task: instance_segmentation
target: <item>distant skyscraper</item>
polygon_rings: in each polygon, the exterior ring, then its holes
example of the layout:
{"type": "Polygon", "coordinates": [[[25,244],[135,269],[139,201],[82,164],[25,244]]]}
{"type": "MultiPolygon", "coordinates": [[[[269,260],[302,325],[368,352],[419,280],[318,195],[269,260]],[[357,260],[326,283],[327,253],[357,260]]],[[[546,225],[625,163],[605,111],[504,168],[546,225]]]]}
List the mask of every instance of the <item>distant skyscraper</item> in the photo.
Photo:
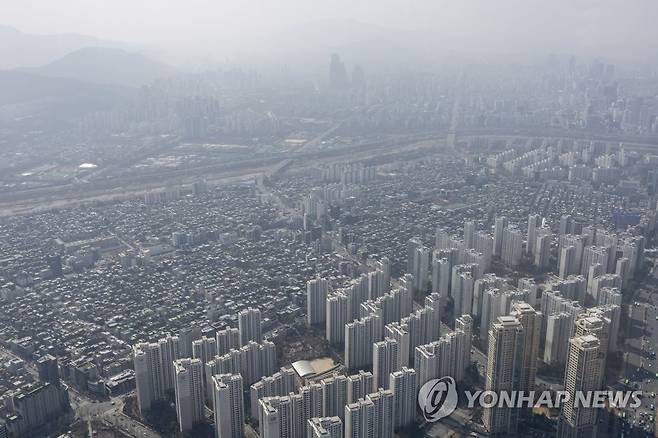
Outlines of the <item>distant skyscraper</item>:
{"type": "Polygon", "coordinates": [[[358,91],[365,89],[366,85],[366,81],[365,76],[363,69],[360,65],[354,65],[352,72],[352,88],[358,91]]]}
{"type": "Polygon", "coordinates": [[[246,345],[250,340],[258,343],[262,341],[261,314],[260,310],[252,308],[248,308],[239,312],[238,315],[239,330],[240,336],[240,342],[242,346],[246,345]]]}
{"type": "Polygon", "coordinates": [[[339,54],[333,53],[331,59],[329,70],[329,77],[330,83],[332,88],[339,91],[344,90],[349,86],[349,82],[345,66],[341,60],[339,54]]]}
{"type": "Polygon", "coordinates": [[[186,358],[175,360],[174,365],[175,391],[176,409],[180,432],[184,432],[192,429],[194,425],[204,420],[203,393],[203,365],[199,359],[192,359],[186,358]]]}
{"type": "Polygon", "coordinates": [[[212,377],[213,385],[213,406],[216,434],[216,438],[242,438],[244,435],[244,413],[243,384],[242,377],[238,374],[220,374],[212,377]]]}
{"type": "Polygon", "coordinates": [[[614,288],[621,289],[623,286],[623,279],[617,274],[605,274],[596,276],[589,281],[588,286],[588,292],[586,301],[588,305],[595,305],[601,303],[601,292],[603,288],[614,288]]]}
{"type": "Polygon", "coordinates": [[[626,274],[632,279],[640,268],[643,266],[645,259],[645,248],[646,244],[644,236],[634,236],[626,238],[621,242],[621,246],[623,257],[629,259],[629,266],[626,274]]]}

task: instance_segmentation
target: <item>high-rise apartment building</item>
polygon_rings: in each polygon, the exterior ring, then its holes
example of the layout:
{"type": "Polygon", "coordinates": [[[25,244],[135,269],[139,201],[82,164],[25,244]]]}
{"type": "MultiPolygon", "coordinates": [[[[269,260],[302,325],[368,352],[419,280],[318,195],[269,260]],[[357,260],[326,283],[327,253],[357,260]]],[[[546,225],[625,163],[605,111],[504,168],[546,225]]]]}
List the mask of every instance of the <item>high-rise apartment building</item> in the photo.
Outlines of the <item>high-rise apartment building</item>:
{"type": "Polygon", "coordinates": [[[351,375],[347,377],[347,403],[355,403],[358,399],[363,398],[374,390],[374,379],[372,373],[361,370],[357,374],[351,375]]]}
{"type": "Polygon", "coordinates": [[[523,354],[521,358],[520,373],[518,385],[518,389],[522,391],[534,391],[535,387],[535,381],[537,370],[537,359],[540,339],[541,321],[542,314],[536,311],[530,304],[523,302],[516,302],[512,304],[512,308],[510,315],[518,319],[524,330],[523,354]]]}
{"type": "Polygon", "coordinates": [[[295,385],[296,373],[292,367],[283,367],[277,372],[269,376],[264,377],[260,380],[252,384],[250,388],[250,409],[251,417],[258,420],[258,401],[264,397],[283,396],[296,391],[296,383],[295,385]]]}
{"type": "Polygon", "coordinates": [[[320,383],[322,387],[322,411],[324,416],[331,417],[337,416],[342,420],[344,413],[344,408],[348,401],[348,377],[341,375],[334,375],[334,376],[322,379],[320,383]]]}
{"type": "MultiPolygon", "coordinates": [[[[523,350],[525,331],[518,319],[512,316],[501,316],[493,323],[489,333],[485,390],[490,391],[513,391],[519,389],[520,369],[523,359],[523,350]]],[[[518,425],[518,409],[495,406],[484,409],[483,422],[489,433],[494,436],[511,435],[516,434],[518,425]]]]}
{"type": "Polygon", "coordinates": [[[506,217],[500,216],[501,217],[496,217],[494,227],[493,255],[500,256],[502,252],[504,231],[508,225],[508,221],[506,217]]]}
{"type": "Polygon", "coordinates": [[[197,424],[204,420],[203,373],[203,363],[198,359],[193,359],[185,358],[174,361],[175,393],[176,408],[179,427],[180,432],[189,431],[197,424]]]}
{"type": "Polygon", "coordinates": [[[249,308],[243,310],[238,313],[238,319],[241,347],[252,341],[260,343],[262,340],[261,313],[259,309],[249,308]]]}
{"type": "Polygon", "coordinates": [[[312,418],[308,420],[308,438],[343,438],[343,424],[340,418],[336,416],[331,416],[333,417],[312,418]]]}
{"type": "Polygon", "coordinates": [[[369,394],[364,399],[360,399],[354,403],[348,404],[345,408],[345,432],[343,436],[351,438],[374,437],[390,438],[393,436],[394,424],[394,396],[392,390],[379,390],[379,391],[369,394]]]}
{"type": "Polygon", "coordinates": [[[389,376],[392,372],[401,368],[399,357],[400,355],[399,346],[396,340],[388,337],[385,337],[383,341],[375,342],[373,345],[373,375],[375,383],[377,389],[381,388],[385,389],[389,389],[389,376]]]}
{"type": "Polygon", "coordinates": [[[177,336],[169,336],[154,343],[139,343],[134,346],[134,363],[136,388],[139,410],[143,412],[150,409],[153,402],[165,400],[168,392],[174,390],[174,376],[173,361],[180,358],[179,347],[179,340],[177,336]]]}
{"type": "Polygon", "coordinates": [[[345,340],[344,353],[345,367],[348,369],[357,370],[372,365],[372,344],[382,339],[383,329],[380,315],[372,315],[352,322],[345,325],[345,340]]]}
{"type": "Polygon", "coordinates": [[[390,372],[388,388],[393,392],[394,400],[394,407],[393,411],[395,416],[394,423],[395,430],[410,426],[414,424],[416,415],[417,391],[418,384],[417,379],[417,375],[415,370],[404,367],[391,373],[390,372]]]}
{"type": "Polygon", "coordinates": [[[474,275],[474,266],[471,264],[459,264],[452,267],[451,294],[454,305],[454,310],[455,314],[470,314],[472,310],[474,283],[476,279],[474,275]]]}
{"type": "Polygon", "coordinates": [[[592,391],[600,389],[601,375],[601,367],[600,340],[595,336],[589,335],[575,337],[569,340],[569,349],[568,358],[565,370],[564,390],[569,393],[570,399],[563,404],[558,425],[558,438],[580,438],[596,436],[597,420],[597,408],[585,407],[577,403],[576,393],[580,391],[592,391]]]}
{"type": "Polygon", "coordinates": [[[531,214],[528,218],[527,238],[527,242],[526,251],[529,256],[534,256],[536,247],[537,234],[537,230],[541,225],[543,220],[540,215],[535,214],[531,214]]]}
{"type": "Polygon", "coordinates": [[[519,266],[521,262],[523,246],[523,237],[521,231],[515,228],[506,228],[503,232],[503,237],[501,253],[501,259],[507,266],[515,267],[519,266]]]}
{"type": "Polygon", "coordinates": [[[307,282],[307,321],[308,325],[315,325],[324,324],[326,320],[327,310],[327,296],[329,292],[329,281],[321,278],[316,278],[307,282]]]}
{"type": "Polygon", "coordinates": [[[224,329],[216,332],[216,344],[217,342],[216,353],[218,355],[222,355],[228,353],[232,349],[238,349],[240,346],[240,334],[239,329],[227,327],[224,329]]]}
{"type": "Polygon", "coordinates": [[[213,408],[216,433],[216,438],[240,438],[244,437],[244,421],[245,423],[243,392],[243,384],[242,377],[238,374],[220,374],[212,377],[213,387],[213,408]]]}
{"type": "Polygon", "coordinates": [[[350,309],[350,301],[348,296],[343,291],[339,291],[328,296],[326,306],[325,336],[329,343],[337,345],[343,344],[345,339],[345,324],[352,320],[350,309]]]}

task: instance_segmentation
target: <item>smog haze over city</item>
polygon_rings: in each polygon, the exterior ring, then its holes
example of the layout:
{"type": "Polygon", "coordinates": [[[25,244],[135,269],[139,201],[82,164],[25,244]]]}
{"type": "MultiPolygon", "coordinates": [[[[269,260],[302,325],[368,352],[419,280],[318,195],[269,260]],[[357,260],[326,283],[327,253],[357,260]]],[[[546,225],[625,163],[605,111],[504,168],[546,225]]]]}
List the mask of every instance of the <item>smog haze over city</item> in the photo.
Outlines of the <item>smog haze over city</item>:
{"type": "Polygon", "coordinates": [[[62,437],[172,438],[657,437],[658,333],[658,2],[651,0],[364,0],[360,1],[264,0],[59,0],[0,1],[0,438],[62,437]]]}

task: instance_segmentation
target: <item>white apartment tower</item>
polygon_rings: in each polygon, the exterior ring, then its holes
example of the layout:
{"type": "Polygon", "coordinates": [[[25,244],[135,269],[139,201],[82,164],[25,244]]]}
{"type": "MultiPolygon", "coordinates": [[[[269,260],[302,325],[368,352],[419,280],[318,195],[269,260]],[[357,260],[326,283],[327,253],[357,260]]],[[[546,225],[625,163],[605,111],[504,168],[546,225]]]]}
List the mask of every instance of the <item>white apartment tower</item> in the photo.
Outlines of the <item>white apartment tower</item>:
{"type": "Polygon", "coordinates": [[[234,328],[227,327],[224,329],[216,332],[216,344],[217,342],[216,353],[218,355],[222,355],[228,353],[232,349],[238,349],[240,346],[240,333],[238,329],[234,328]]]}
{"type": "Polygon", "coordinates": [[[244,437],[244,425],[245,417],[244,413],[243,384],[242,377],[238,374],[221,374],[212,377],[213,387],[213,408],[216,433],[216,438],[240,438],[244,437]]]}
{"type": "Polygon", "coordinates": [[[592,334],[570,338],[568,358],[565,370],[564,390],[570,394],[570,399],[563,404],[558,427],[558,437],[565,438],[590,437],[596,436],[597,414],[597,409],[583,407],[576,404],[576,393],[580,391],[592,391],[600,389],[601,374],[600,353],[600,340],[592,334]]]}
{"type": "MultiPolygon", "coordinates": [[[[518,319],[512,316],[500,316],[489,331],[487,363],[485,389],[496,392],[517,390],[520,376],[520,367],[523,358],[524,330],[518,319]]],[[[483,415],[483,423],[491,435],[513,435],[517,433],[518,419],[518,409],[494,406],[490,408],[485,408],[483,415]]]]}
{"type": "Polygon", "coordinates": [[[417,397],[416,391],[418,386],[416,371],[405,367],[399,370],[390,373],[389,378],[390,381],[388,385],[394,396],[394,427],[396,430],[410,426],[415,422],[417,397]]]}
{"type": "Polygon", "coordinates": [[[522,234],[518,229],[512,228],[508,228],[503,231],[503,237],[501,253],[501,259],[507,266],[515,267],[519,266],[522,258],[523,240],[522,234]]]}
{"type": "Polygon", "coordinates": [[[530,304],[523,302],[514,302],[512,306],[511,316],[516,317],[523,327],[525,334],[524,339],[522,361],[520,368],[520,373],[518,389],[522,391],[533,391],[535,388],[535,381],[537,370],[537,357],[539,348],[541,324],[541,313],[536,311],[530,304]]]}
{"type": "Polygon", "coordinates": [[[166,399],[167,392],[174,391],[174,376],[173,361],[180,357],[179,346],[179,338],[175,336],[168,336],[155,343],[140,343],[134,346],[134,362],[136,389],[140,412],[150,409],[153,402],[166,399]]]}
{"type": "Polygon", "coordinates": [[[343,424],[340,418],[336,416],[331,416],[333,417],[312,418],[308,420],[308,438],[343,438],[343,424]]]}
{"type": "Polygon", "coordinates": [[[327,296],[329,292],[329,281],[321,278],[316,278],[307,282],[307,322],[309,326],[324,324],[326,320],[327,308],[327,296]]]}
{"type": "Polygon", "coordinates": [[[240,338],[240,345],[243,346],[249,343],[250,340],[259,343],[262,341],[261,314],[260,309],[249,308],[243,310],[238,313],[238,319],[240,338]]]}
{"type": "Polygon", "coordinates": [[[400,355],[399,346],[396,340],[391,338],[386,337],[383,341],[375,342],[373,345],[373,376],[377,388],[389,389],[389,374],[401,368],[399,357],[400,355]]]}
{"type": "Polygon", "coordinates": [[[351,320],[350,304],[349,297],[341,291],[339,291],[330,295],[327,299],[326,306],[325,336],[329,343],[338,345],[344,343],[345,337],[345,324],[351,320]]]}
{"type": "Polygon", "coordinates": [[[508,225],[508,221],[506,217],[502,216],[495,218],[494,233],[493,254],[496,256],[500,256],[502,251],[503,241],[503,234],[508,225]]]}
{"type": "Polygon", "coordinates": [[[204,420],[203,385],[203,363],[198,359],[193,359],[185,358],[174,361],[175,387],[175,391],[176,409],[180,432],[184,432],[192,429],[194,425],[204,420]]]}

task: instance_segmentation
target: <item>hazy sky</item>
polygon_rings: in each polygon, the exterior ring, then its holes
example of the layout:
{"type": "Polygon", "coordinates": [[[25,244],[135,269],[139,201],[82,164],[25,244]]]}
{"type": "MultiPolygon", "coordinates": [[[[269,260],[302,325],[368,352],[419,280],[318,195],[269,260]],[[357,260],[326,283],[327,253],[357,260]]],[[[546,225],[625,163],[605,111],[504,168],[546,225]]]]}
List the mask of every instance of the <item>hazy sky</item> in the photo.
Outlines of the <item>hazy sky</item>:
{"type": "Polygon", "coordinates": [[[200,53],[212,51],[228,51],[260,41],[267,35],[288,30],[299,24],[318,20],[347,19],[382,27],[417,32],[443,48],[507,52],[535,50],[548,51],[599,51],[606,50],[645,57],[658,40],[658,0],[353,0],[57,0],[0,0],[0,22],[30,33],[79,33],[162,49],[187,50],[200,53]]]}

